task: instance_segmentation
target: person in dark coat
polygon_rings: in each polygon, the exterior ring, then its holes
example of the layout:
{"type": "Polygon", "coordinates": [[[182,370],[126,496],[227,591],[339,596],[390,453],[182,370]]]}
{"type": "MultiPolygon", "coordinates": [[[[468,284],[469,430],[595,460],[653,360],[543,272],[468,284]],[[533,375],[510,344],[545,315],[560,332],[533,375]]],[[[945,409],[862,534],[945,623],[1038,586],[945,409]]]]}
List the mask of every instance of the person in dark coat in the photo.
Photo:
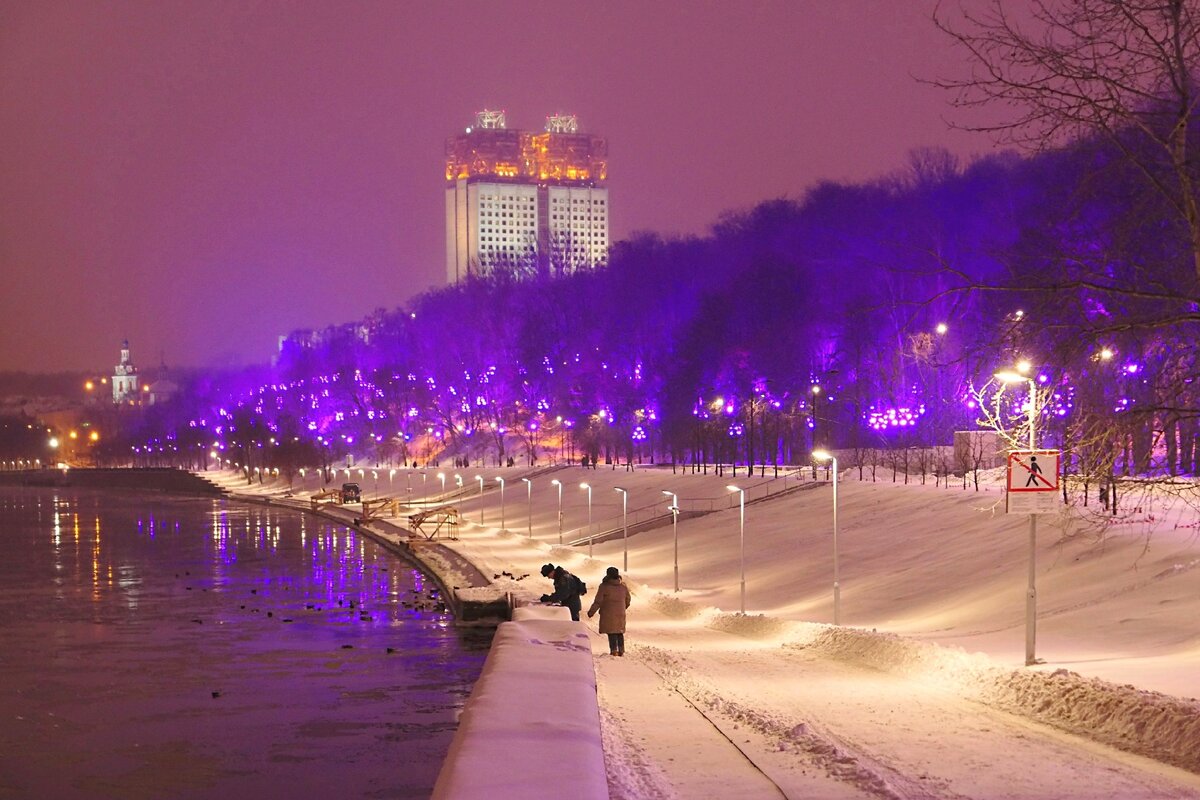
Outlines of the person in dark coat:
{"type": "Polygon", "coordinates": [[[573,575],[561,566],[556,566],[548,562],[540,569],[543,577],[552,578],[554,582],[554,593],[541,596],[541,602],[561,604],[570,610],[572,620],[579,621],[581,609],[581,601],[576,581],[573,575]]]}
{"type": "Polygon", "coordinates": [[[609,567],[587,614],[590,619],[597,611],[600,615],[599,632],[608,635],[611,656],[624,656],[624,635],[626,624],[626,610],[630,604],[630,594],[628,587],[624,584],[616,567],[609,567]]]}

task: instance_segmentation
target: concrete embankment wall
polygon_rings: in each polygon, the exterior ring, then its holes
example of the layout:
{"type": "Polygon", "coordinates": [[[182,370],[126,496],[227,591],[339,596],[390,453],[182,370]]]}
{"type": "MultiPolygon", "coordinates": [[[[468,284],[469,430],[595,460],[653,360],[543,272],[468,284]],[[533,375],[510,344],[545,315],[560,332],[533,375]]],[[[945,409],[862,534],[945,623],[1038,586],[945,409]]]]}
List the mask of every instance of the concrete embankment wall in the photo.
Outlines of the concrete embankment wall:
{"type": "Polygon", "coordinates": [[[515,609],[513,621],[500,624],[483,670],[462,713],[456,734],[433,791],[434,800],[460,800],[464,798],[544,798],[567,797],[597,800],[609,798],[601,736],[595,673],[588,633],[578,622],[571,621],[564,608],[535,606],[515,609]]]}
{"type": "Polygon", "coordinates": [[[177,469],[160,468],[74,468],[65,470],[51,469],[0,472],[0,484],[9,485],[46,486],[113,489],[127,489],[141,491],[157,491],[187,494],[214,495],[223,494],[219,488],[195,474],[177,469]]]}

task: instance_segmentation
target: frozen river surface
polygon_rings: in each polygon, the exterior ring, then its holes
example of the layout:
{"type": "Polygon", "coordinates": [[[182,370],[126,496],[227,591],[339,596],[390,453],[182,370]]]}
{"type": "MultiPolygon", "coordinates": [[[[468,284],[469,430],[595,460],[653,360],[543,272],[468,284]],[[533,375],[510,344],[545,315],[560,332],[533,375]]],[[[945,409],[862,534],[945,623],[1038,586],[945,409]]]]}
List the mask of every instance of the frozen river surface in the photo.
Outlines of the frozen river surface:
{"type": "Polygon", "coordinates": [[[482,666],[492,633],[458,629],[438,607],[434,585],[402,561],[345,527],[288,510],[161,496],[0,488],[0,798],[191,798],[428,797],[451,739],[459,712],[482,666]]]}

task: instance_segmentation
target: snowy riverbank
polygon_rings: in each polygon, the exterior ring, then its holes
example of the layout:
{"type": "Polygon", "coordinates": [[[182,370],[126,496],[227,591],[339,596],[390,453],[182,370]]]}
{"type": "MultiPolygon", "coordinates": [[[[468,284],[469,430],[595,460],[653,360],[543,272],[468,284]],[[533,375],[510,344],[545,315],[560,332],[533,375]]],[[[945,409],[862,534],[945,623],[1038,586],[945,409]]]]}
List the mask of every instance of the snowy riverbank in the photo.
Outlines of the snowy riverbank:
{"type": "MultiPolygon", "coordinates": [[[[747,490],[744,563],[737,507],[726,488],[732,476],[672,474],[669,468],[622,471],[565,468],[536,477],[527,491],[520,470],[487,470],[484,490],[453,499],[469,522],[448,545],[492,578],[487,590],[530,601],[547,589],[536,568],[547,560],[562,563],[595,585],[606,566],[625,562],[620,488],[629,491],[628,516],[667,504],[662,492],[675,492],[683,509],[704,512],[678,522],[681,592],[672,592],[674,540],[671,520],[628,537],[629,576],[635,592],[629,632],[631,658],[617,665],[601,654],[596,658],[606,759],[613,796],[696,796],[689,791],[739,786],[739,758],[780,784],[820,778],[816,796],[829,796],[829,783],[856,793],[905,780],[963,788],[1003,771],[1030,796],[1045,796],[1062,767],[1029,770],[991,754],[986,768],[964,769],[937,762],[908,770],[931,746],[876,757],[879,715],[903,714],[911,737],[946,738],[946,720],[936,729],[904,705],[930,686],[978,710],[954,712],[959,721],[981,712],[1048,726],[1054,737],[1066,733],[1200,773],[1200,709],[1195,700],[1200,663],[1200,560],[1194,509],[1161,499],[1114,521],[1069,512],[1042,520],[1038,551],[1040,667],[1023,668],[1025,573],[1028,553],[1025,518],[1006,516],[994,481],[982,491],[852,480],[843,472],[839,538],[844,628],[831,627],[831,498],[827,483],[779,493],[781,481],[740,475],[735,482],[747,490]],[[754,732],[747,753],[718,742],[708,760],[723,767],[712,775],[663,749],[700,710],[712,716],[710,728],[754,732]],[[783,667],[831,681],[823,697],[807,697],[802,686],[778,699],[758,678],[783,667]],[[595,531],[616,529],[617,537],[588,546],[558,547],[558,489],[549,480],[561,480],[565,541],[588,520],[588,481],[595,531]],[[863,709],[851,702],[871,680],[894,687],[863,709]],[[693,708],[649,715],[664,690],[693,708]],[[847,698],[828,720],[820,716],[825,697],[847,698]],[[737,614],[742,563],[746,576],[747,615],[737,614]],[[502,507],[495,476],[506,477],[508,492],[502,507]]],[[[434,474],[379,471],[375,481],[392,483],[392,496],[420,501],[434,474]]],[[[1167,780],[1185,796],[1200,796],[1196,776],[1171,770],[1167,780]]],[[[252,485],[224,473],[236,490],[281,495],[283,484],[252,485]]],[[[1097,796],[1095,785],[1078,779],[1062,796],[1097,796]]],[[[369,496],[390,494],[373,482],[369,469],[362,483],[369,496]]],[[[981,758],[998,744],[976,733],[981,758]]],[[[1150,786],[1132,766],[1129,786],[1150,786]]],[[[1126,758],[1107,750],[1099,761],[1126,758]]],[[[595,652],[607,649],[593,633],[595,652]]],[[[530,770],[542,763],[530,752],[530,770]]]]}

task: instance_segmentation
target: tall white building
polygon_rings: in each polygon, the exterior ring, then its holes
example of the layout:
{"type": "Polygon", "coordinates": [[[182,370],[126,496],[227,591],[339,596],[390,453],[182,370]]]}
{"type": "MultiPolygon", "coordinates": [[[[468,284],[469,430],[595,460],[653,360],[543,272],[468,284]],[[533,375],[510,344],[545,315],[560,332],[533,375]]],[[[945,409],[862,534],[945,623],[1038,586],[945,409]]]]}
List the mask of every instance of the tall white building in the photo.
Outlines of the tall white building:
{"type": "Polygon", "coordinates": [[[575,116],[549,116],[544,133],[507,129],[504,112],[484,111],[477,113],[475,124],[462,134],[449,138],[446,145],[446,217],[447,283],[452,283],[499,268],[521,274],[560,274],[602,266],[608,259],[610,224],[608,190],[602,185],[607,177],[607,141],[601,137],[579,133],[575,116]]]}

